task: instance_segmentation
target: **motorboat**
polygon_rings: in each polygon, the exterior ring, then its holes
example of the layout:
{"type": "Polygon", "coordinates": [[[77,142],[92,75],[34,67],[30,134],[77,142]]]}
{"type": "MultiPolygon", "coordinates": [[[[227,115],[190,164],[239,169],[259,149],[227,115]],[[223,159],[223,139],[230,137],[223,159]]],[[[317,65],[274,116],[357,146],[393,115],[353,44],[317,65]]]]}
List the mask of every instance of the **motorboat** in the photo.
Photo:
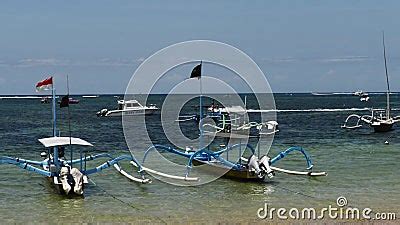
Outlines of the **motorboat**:
{"type": "Polygon", "coordinates": [[[353,96],[359,96],[360,97],[365,94],[362,90],[357,90],[359,91],[355,91],[353,94],[353,96]]]}
{"type": "MultiPolygon", "coordinates": [[[[75,99],[71,97],[69,97],[68,100],[68,104],[78,104],[80,101],[77,99],[75,99]]],[[[62,103],[60,102],[62,101],[58,101],[58,104],[62,103]]]]}
{"type": "Polygon", "coordinates": [[[136,100],[118,100],[118,108],[114,110],[103,109],[97,112],[96,115],[100,117],[118,116],[122,116],[122,115],[126,116],[145,115],[150,115],[159,109],[154,105],[144,106],[141,104],[136,100]]]}
{"type": "Polygon", "coordinates": [[[45,96],[46,97],[42,97],[40,101],[42,104],[47,104],[51,102],[49,101],[51,101],[49,97],[45,96]]]}

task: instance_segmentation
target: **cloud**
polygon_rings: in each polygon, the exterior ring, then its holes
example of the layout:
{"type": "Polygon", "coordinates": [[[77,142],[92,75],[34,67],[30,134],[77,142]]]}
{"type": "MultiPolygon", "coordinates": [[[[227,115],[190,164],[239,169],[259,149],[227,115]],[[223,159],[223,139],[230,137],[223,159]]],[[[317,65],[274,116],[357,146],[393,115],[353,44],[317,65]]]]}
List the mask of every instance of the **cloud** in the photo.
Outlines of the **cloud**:
{"type": "Polygon", "coordinates": [[[368,61],[373,60],[368,56],[343,56],[341,57],[329,58],[321,59],[318,61],[325,63],[332,63],[353,62],[357,62],[368,61]]]}
{"type": "Polygon", "coordinates": [[[293,57],[285,57],[281,58],[263,58],[260,60],[268,63],[289,63],[298,61],[300,59],[297,59],[293,57]]]}
{"type": "Polygon", "coordinates": [[[9,61],[0,60],[0,67],[30,67],[53,66],[108,66],[119,67],[136,65],[136,64],[141,62],[145,59],[143,57],[136,59],[121,59],[103,58],[87,60],[82,60],[76,61],[68,59],[46,58],[25,58],[17,60],[7,60],[9,61]]]}
{"type": "MultiPolygon", "coordinates": [[[[110,58],[106,57],[102,58],[74,61],[76,60],[53,58],[25,58],[13,61],[11,60],[5,61],[0,59],[0,67],[30,67],[53,66],[99,66],[122,67],[130,67],[137,64],[142,63],[145,59],[144,57],[140,57],[136,59],[132,59],[110,58]]],[[[261,58],[260,61],[262,62],[275,64],[298,63],[344,63],[359,62],[370,61],[374,59],[367,56],[343,56],[327,58],[305,58],[301,57],[297,58],[288,56],[290,57],[270,58],[261,58]]]]}
{"type": "Polygon", "coordinates": [[[287,63],[301,62],[310,63],[342,63],[359,62],[370,61],[374,59],[368,56],[338,56],[336,57],[323,58],[313,57],[297,57],[299,58],[294,57],[290,57],[272,58],[262,58],[261,61],[268,63],[278,63],[276,64],[287,63]]]}
{"type": "Polygon", "coordinates": [[[327,75],[331,75],[335,74],[336,71],[334,69],[330,69],[326,74],[327,75]]]}
{"type": "Polygon", "coordinates": [[[17,62],[15,66],[18,67],[26,67],[45,66],[65,66],[69,64],[70,63],[69,60],[64,60],[52,58],[36,59],[28,58],[26,59],[22,59],[18,61],[17,62]]]}
{"type": "Polygon", "coordinates": [[[0,60],[0,67],[4,67],[8,66],[6,62],[2,60],[0,60]]]}
{"type": "Polygon", "coordinates": [[[84,62],[83,62],[79,65],[86,66],[126,66],[131,66],[135,64],[136,64],[137,60],[125,59],[118,59],[106,58],[102,58],[100,59],[96,59],[92,61],[84,62]]]}

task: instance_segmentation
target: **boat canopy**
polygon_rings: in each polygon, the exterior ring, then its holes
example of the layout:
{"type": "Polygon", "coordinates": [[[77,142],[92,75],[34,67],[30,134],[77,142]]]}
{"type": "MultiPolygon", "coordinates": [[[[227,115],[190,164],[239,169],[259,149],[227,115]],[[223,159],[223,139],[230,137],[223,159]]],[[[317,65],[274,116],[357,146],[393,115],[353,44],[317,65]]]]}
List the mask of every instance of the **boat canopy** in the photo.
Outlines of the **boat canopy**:
{"type": "Polygon", "coordinates": [[[242,114],[246,113],[246,109],[242,108],[244,107],[238,106],[229,106],[224,108],[220,111],[223,112],[237,114],[242,114]]]}
{"type": "Polygon", "coordinates": [[[46,147],[51,147],[68,145],[72,144],[73,145],[90,146],[94,146],[92,144],[86,141],[79,138],[71,137],[48,137],[50,138],[45,138],[39,139],[39,143],[40,142],[46,147]]]}
{"type": "Polygon", "coordinates": [[[133,103],[140,103],[136,100],[118,100],[118,102],[117,100],[118,104],[122,104],[133,103]]]}

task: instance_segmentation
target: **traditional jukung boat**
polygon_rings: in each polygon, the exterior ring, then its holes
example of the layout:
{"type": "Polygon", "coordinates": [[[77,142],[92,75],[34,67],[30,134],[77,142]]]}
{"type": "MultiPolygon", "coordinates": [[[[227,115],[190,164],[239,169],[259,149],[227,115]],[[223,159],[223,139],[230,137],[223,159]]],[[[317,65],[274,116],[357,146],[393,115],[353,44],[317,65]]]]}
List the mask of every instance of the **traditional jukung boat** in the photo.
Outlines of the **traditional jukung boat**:
{"type": "MultiPolygon", "coordinates": [[[[270,158],[269,156],[261,154],[260,147],[258,143],[258,150],[248,143],[241,143],[241,139],[248,139],[249,135],[238,133],[238,126],[235,130],[227,132],[219,132],[223,138],[230,138],[239,140],[239,143],[226,146],[221,144],[216,150],[210,144],[206,146],[202,146],[202,139],[210,133],[204,132],[202,121],[202,94],[200,94],[199,115],[200,129],[200,142],[198,150],[195,150],[191,147],[186,147],[186,149],[180,149],[163,145],[152,145],[145,151],[141,163],[145,166],[149,154],[155,151],[169,153],[186,158],[187,160],[186,166],[187,170],[183,177],[191,180],[190,173],[194,166],[205,165],[200,167],[210,173],[222,174],[226,177],[246,181],[261,181],[267,178],[269,179],[274,177],[276,172],[281,172],[294,175],[321,176],[327,176],[326,172],[312,172],[313,164],[310,156],[302,147],[292,147],[280,152],[274,157],[270,158]],[[275,164],[286,156],[293,152],[299,152],[304,156],[307,164],[306,171],[296,171],[279,168],[275,164]],[[234,154],[234,151],[238,151],[238,154],[234,154]],[[243,157],[245,155],[248,157],[243,157]]],[[[197,78],[201,79],[201,70],[202,62],[192,70],[190,78],[197,78]]],[[[166,174],[158,176],[171,177],[176,176],[166,174]]],[[[257,139],[261,136],[255,136],[257,139]]],[[[216,113],[213,109],[212,113],[216,113]]]]}
{"type": "MultiPolygon", "coordinates": [[[[250,121],[244,116],[247,112],[242,106],[218,107],[213,103],[210,107],[207,107],[207,113],[201,118],[208,118],[212,119],[214,123],[203,123],[202,125],[204,134],[208,135],[212,134],[213,135],[224,137],[232,133],[239,134],[245,134],[249,132],[253,136],[266,135],[270,135],[274,134],[278,132],[278,121],[268,121],[262,122],[254,121],[250,121]]],[[[190,116],[180,116],[175,122],[182,122],[193,121],[200,122],[200,115],[192,115],[190,116]]]]}
{"type": "Polygon", "coordinates": [[[274,134],[279,131],[278,128],[278,122],[276,121],[257,122],[253,121],[250,122],[244,115],[247,111],[245,109],[239,106],[233,107],[225,107],[218,111],[213,110],[212,114],[218,114],[219,116],[218,120],[214,120],[217,124],[207,123],[202,123],[203,132],[206,136],[210,134],[223,137],[227,134],[244,135],[249,134],[253,136],[266,135],[270,135],[274,134]]]}
{"type": "MultiPolygon", "coordinates": [[[[36,85],[38,90],[52,90],[53,136],[39,139],[39,141],[48,150],[40,155],[45,159],[40,161],[4,156],[0,158],[0,164],[10,164],[41,175],[47,177],[51,184],[57,189],[60,194],[71,196],[75,195],[80,196],[84,196],[84,189],[89,180],[88,176],[101,171],[112,166],[122,175],[133,181],[141,183],[150,183],[150,179],[145,178],[141,165],[133,155],[123,155],[116,157],[106,153],[92,155],[88,155],[88,151],[84,151],[80,148],[78,160],[73,158],[73,153],[72,146],[89,147],[94,145],[82,139],[74,137],[61,137],[57,135],[59,133],[56,126],[56,103],[55,90],[53,87],[53,80],[52,77],[40,82],[36,85]],[[139,170],[140,179],[129,174],[120,167],[119,162],[125,160],[135,162],[139,170]],[[87,162],[98,159],[106,157],[107,161],[93,168],[87,169],[87,162]],[[66,147],[70,149],[70,158],[68,161],[65,154],[66,147]]],[[[61,101],[60,107],[64,103],[61,101]]],[[[68,100],[68,96],[64,99],[68,100]]]]}
{"type": "Polygon", "coordinates": [[[375,132],[387,132],[392,130],[395,123],[400,121],[400,116],[393,117],[391,114],[390,99],[390,89],[388,72],[386,58],[386,51],[385,47],[384,34],[383,35],[383,52],[385,69],[386,81],[387,85],[386,98],[386,110],[378,109],[371,109],[371,115],[362,115],[362,116],[355,114],[350,115],[346,118],[345,122],[342,126],[342,128],[349,129],[354,129],[362,127],[362,124],[359,122],[364,122],[374,129],[375,132]],[[354,119],[356,123],[352,125],[347,124],[354,119]]]}

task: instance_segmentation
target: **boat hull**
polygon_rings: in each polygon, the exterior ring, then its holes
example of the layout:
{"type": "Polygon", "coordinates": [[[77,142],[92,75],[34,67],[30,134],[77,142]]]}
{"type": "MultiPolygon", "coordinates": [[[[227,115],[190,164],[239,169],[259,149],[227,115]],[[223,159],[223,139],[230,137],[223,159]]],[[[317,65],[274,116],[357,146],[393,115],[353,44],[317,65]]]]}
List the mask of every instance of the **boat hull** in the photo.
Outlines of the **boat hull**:
{"type": "Polygon", "coordinates": [[[124,116],[133,116],[146,115],[150,115],[154,113],[158,109],[141,109],[137,110],[117,110],[109,111],[106,115],[107,117],[111,117],[124,116]]]}
{"type": "Polygon", "coordinates": [[[375,125],[373,124],[370,126],[373,127],[374,131],[378,133],[387,132],[391,131],[392,129],[393,131],[393,123],[380,123],[375,125]]]}
{"type": "Polygon", "coordinates": [[[211,163],[207,161],[193,160],[193,164],[196,166],[202,165],[206,165],[201,167],[201,169],[209,173],[220,174],[224,174],[223,177],[236,180],[245,181],[262,181],[265,179],[263,178],[259,178],[256,174],[251,172],[246,168],[245,168],[238,170],[234,169],[230,169],[226,167],[219,164],[213,163],[211,163]]]}
{"type": "MultiPolygon", "coordinates": [[[[57,193],[63,196],[72,197],[78,197],[83,198],[84,196],[84,194],[78,194],[76,193],[72,190],[67,194],[63,188],[62,184],[57,182],[57,178],[52,176],[53,177],[47,177],[47,179],[50,184],[55,190],[57,193]]],[[[84,183],[83,186],[83,191],[85,188],[85,184],[87,183],[84,183]]]]}

